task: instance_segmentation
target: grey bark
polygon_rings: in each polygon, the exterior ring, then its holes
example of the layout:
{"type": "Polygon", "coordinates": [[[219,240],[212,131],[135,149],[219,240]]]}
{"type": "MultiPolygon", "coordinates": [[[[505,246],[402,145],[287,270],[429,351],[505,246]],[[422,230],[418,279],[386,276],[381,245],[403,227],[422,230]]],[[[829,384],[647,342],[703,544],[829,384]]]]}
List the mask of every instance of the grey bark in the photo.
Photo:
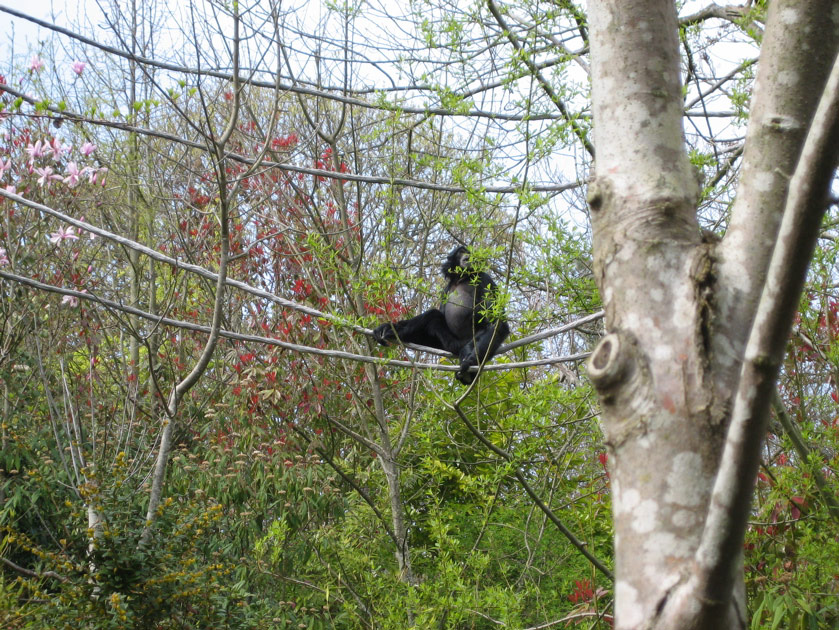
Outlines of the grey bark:
{"type": "Polygon", "coordinates": [[[773,383],[793,314],[780,303],[796,304],[827,188],[824,172],[832,173],[837,156],[822,151],[823,163],[804,163],[799,158],[837,49],[839,14],[832,2],[779,0],[770,5],[740,183],[728,233],[721,242],[701,235],[696,219],[697,183],[685,151],[676,12],[671,0],[602,0],[590,4],[594,133],[597,156],[594,181],[590,188],[596,277],[605,306],[607,334],[589,361],[589,374],[600,396],[612,476],[616,569],[616,628],[744,628],[746,624],[741,548],[769,396],[758,395],[773,383]],[[784,247],[805,257],[804,266],[773,263],[771,284],[766,284],[784,210],[802,206],[789,195],[791,177],[798,165],[809,209],[799,234],[786,238],[784,247]],[[780,296],[776,286],[791,291],[780,296]]]}

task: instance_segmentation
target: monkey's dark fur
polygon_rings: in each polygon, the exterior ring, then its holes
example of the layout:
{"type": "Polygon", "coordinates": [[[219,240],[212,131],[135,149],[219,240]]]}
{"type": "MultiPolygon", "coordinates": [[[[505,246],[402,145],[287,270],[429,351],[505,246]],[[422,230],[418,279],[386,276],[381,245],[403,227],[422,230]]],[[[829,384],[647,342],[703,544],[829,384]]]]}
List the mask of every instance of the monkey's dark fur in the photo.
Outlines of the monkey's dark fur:
{"type": "Polygon", "coordinates": [[[442,266],[442,273],[448,282],[441,307],[429,310],[413,318],[381,325],[372,332],[374,337],[381,345],[391,345],[394,341],[417,344],[444,350],[460,358],[460,368],[455,377],[462,383],[469,386],[477,374],[469,369],[492,357],[509,334],[510,329],[502,314],[495,313],[493,306],[498,287],[487,273],[474,270],[469,260],[470,254],[466,246],[459,246],[450,253],[442,266]]]}

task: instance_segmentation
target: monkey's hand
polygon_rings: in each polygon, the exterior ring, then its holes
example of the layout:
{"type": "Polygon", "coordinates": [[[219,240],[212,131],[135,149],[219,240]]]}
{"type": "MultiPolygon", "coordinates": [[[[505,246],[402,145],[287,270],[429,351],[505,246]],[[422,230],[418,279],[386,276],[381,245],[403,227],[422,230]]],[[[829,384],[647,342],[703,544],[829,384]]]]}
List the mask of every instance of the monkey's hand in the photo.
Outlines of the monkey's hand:
{"type": "Polygon", "coordinates": [[[397,337],[395,330],[392,323],[386,323],[379,326],[373,330],[373,337],[380,345],[387,346],[391,346],[397,337]]]}

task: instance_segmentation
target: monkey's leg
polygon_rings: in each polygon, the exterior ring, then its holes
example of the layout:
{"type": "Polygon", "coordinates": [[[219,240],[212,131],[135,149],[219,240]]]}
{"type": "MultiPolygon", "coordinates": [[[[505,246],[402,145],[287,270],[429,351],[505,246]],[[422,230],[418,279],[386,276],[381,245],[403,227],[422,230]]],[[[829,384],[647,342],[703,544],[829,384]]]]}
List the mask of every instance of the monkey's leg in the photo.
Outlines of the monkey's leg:
{"type": "Polygon", "coordinates": [[[381,325],[372,332],[374,337],[381,345],[389,345],[393,342],[412,343],[443,350],[457,355],[463,345],[463,341],[458,339],[449,329],[446,323],[444,314],[439,309],[432,309],[415,317],[405,320],[381,325]]]}
{"type": "Polygon", "coordinates": [[[478,373],[470,369],[495,355],[497,350],[510,333],[509,325],[504,321],[500,321],[476,331],[473,339],[462,348],[459,354],[461,365],[456,377],[461,383],[468,385],[472,383],[478,373]]]}

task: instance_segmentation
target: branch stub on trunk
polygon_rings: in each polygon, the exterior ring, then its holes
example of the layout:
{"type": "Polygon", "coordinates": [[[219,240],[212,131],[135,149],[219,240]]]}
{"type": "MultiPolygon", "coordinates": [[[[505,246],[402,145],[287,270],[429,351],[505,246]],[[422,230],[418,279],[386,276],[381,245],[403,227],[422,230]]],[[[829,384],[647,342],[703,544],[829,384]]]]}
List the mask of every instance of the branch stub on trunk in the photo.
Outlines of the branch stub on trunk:
{"type": "Polygon", "coordinates": [[[590,378],[595,387],[601,395],[606,396],[614,386],[624,380],[628,373],[630,362],[625,347],[618,334],[610,333],[601,339],[587,362],[587,371],[590,378]]]}

